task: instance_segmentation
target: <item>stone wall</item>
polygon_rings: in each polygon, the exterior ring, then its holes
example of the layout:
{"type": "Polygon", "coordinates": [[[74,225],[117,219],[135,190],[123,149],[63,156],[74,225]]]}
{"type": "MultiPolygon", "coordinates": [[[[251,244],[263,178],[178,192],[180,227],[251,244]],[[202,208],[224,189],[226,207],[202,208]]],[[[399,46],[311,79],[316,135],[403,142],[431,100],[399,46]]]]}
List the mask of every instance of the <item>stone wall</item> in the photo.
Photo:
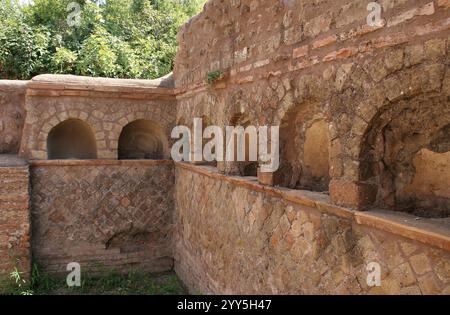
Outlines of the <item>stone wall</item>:
{"type": "Polygon", "coordinates": [[[259,176],[258,180],[233,176],[241,174],[234,165],[220,164],[214,169],[178,163],[176,174],[176,194],[177,226],[175,252],[175,270],[193,292],[250,294],[273,293],[327,294],[406,293],[415,294],[450,293],[450,240],[448,220],[449,186],[444,184],[446,176],[434,176],[440,172],[448,173],[450,105],[450,63],[449,54],[450,4],[448,0],[422,0],[378,1],[382,6],[383,25],[370,27],[367,23],[369,1],[331,0],[308,1],[250,0],[210,0],[200,14],[187,23],[179,33],[179,47],[174,73],[178,104],[177,121],[189,124],[196,117],[203,117],[211,125],[233,125],[238,117],[245,117],[245,125],[280,125],[280,168],[276,173],[259,176]],[[373,261],[382,266],[382,287],[370,289],[366,283],[368,265],[373,261]],[[207,83],[208,73],[221,73],[216,81],[207,83]],[[403,212],[440,219],[419,219],[403,212]]]}
{"type": "MultiPolygon", "coordinates": [[[[211,125],[226,126],[238,115],[248,116],[247,123],[251,125],[281,125],[281,166],[278,174],[274,174],[273,184],[286,187],[329,192],[334,203],[352,208],[363,209],[375,206],[413,213],[423,216],[448,217],[448,187],[444,188],[438,182],[427,188],[414,185],[416,156],[422,150],[427,148],[437,154],[445,154],[449,149],[446,145],[450,117],[448,97],[450,93],[449,47],[450,5],[448,0],[423,0],[379,1],[383,8],[383,26],[371,27],[367,25],[367,4],[372,1],[328,0],[311,1],[247,0],[220,1],[210,0],[201,13],[184,26],[179,35],[180,48],[177,55],[174,73],[178,104],[178,121],[191,122],[194,117],[207,117],[211,125]],[[212,84],[207,84],[206,79],[211,71],[221,71],[222,77],[212,84]],[[317,165],[311,162],[318,153],[317,165]],[[320,150],[310,143],[320,143],[320,150]]],[[[229,171],[219,165],[221,172],[229,171]]]]}
{"type": "Polygon", "coordinates": [[[20,150],[20,155],[26,158],[44,160],[48,158],[47,142],[50,132],[60,124],[69,120],[80,120],[88,125],[96,142],[97,154],[98,159],[118,159],[119,140],[123,129],[133,122],[144,120],[154,125],[154,129],[161,130],[164,158],[170,158],[170,133],[174,124],[176,108],[170,77],[157,80],[131,80],[88,78],[59,75],[41,75],[32,79],[28,86],[26,101],[26,109],[27,113],[20,150]]]}
{"type": "MultiPolygon", "coordinates": [[[[180,32],[174,75],[153,81],[108,79],[53,75],[39,75],[28,83],[0,81],[0,153],[15,153],[31,161],[31,210],[33,259],[49,272],[65,273],[68,262],[79,262],[84,270],[141,268],[155,273],[173,268],[193,293],[365,294],[369,293],[450,294],[450,189],[448,185],[450,124],[450,4],[448,0],[381,0],[383,24],[372,28],[366,23],[368,1],[334,0],[209,0],[202,13],[190,20],[180,32]],[[191,126],[195,117],[203,118],[204,125],[280,125],[281,166],[277,173],[261,175],[250,161],[203,166],[175,163],[168,161],[121,161],[117,159],[169,159],[170,133],[175,124],[191,126]],[[382,266],[382,287],[368,288],[366,281],[370,262],[382,266]],[[212,71],[221,73],[215,82],[206,82],[212,71]],[[56,160],[86,157],[89,161],[56,160]],[[256,175],[260,178],[235,176],[256,175]]],[[[24,270],[29,269],[28,169],[26,164],[0,166],[0,273],[6,273],[17,264],[24,270]]]]}
{"type": "Polygon", "coordinates": [[[439,294],[450,294],[450,262],[448,226],[442,228],[445,236],[442,243],[426,244],[436,231],[419,235],[414,233],[417,229],[398,228],[405,223],[414,225],[414,218],[402,217],[395,219],[385,214],[372,214],[348,210],[330,205],[328,196],[323,194],[283,189],[268,188],[246,179],[221,175],[212,168],[179,164],[176,170],[176,218],[175,271],[193,293],[212,294],[439,294]],[[381,265],[381,287],[368,288],[367,283],[368,272],[367,268],[372,261],[381,265]]]}
{"type": "Polygon", "coordinates": [[[25,117],[25,94],[27,82],[25,81],[16,81],[0,80],[0,154],[18,154],[25,117]]]}
{"type": "Polygon", "coordinates": [[[33,258],[44,270],[55,273],[65,273],[67,264],[71,262],[79,262],[83,271],[90,270],[98,271],[115,269],[120,271],[135,268],[156,272],[167,271],[173,269],[172,236],[174,208],[173,193],[174,176],[172,163],[165,161],[98,161],[89,163],[77,161],[45,161],[31,165],[32,236],[33,258]]]}
{"type": "Polygon", "coordinates": [[[0,277],[8,274],[16,268],[20,271],[29,274],[31,266],[30,234],[29,195],[29,167],[24,161],[10,155],[0,155],[0,277]]]}

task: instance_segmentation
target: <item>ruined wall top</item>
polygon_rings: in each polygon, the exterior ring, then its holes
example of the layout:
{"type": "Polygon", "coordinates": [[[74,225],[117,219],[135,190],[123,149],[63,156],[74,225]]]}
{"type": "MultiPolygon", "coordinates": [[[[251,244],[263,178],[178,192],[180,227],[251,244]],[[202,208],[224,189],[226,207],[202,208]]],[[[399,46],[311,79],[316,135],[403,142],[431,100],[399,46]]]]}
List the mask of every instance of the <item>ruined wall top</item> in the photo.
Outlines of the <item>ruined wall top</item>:
{"type": "Polygon", "coordinates": [[[29,81],[9,80],[0,80],[0,91],[2,91],[7,92],[5,91],[12,92],[10,91],[17,92],[24,92],[26,89],[27,85],[29,81]]]}
{"type": "Polygon", "coordinates": [[[153,80],[127,79],[98,78],[96,77],[86,77],[70,75],[59,75],[45,74],[36,76],[29,82],[28,87],[30,89],[64,89],[83,90],[106,91],[115,91],[113,92],[127,91],[133,89],[162,92],[165,90],[168,94],[174,85],[173,75],[169,74],[163,77],[153,80]]]}
{"type": "Polygon", "coordinates": [[[416,38],[447,30],[450,23],[448,12],[450,5],[448,0],[384,0],[378,1],[381,11],[380,26],[368,27],[367,20],[370,13],[369,4],[375,2],[368,0],[235,0],[228,1],[210,0],[205,6],[203,11],[185,24],[178,35],[179,45],[174,73],[177,88],[189,91],[197,84],[204,83],[209,71],[222,71],[238,80],[248,77],[250,72],[255,79],[261,73],[265,75],[274,74],[278,71],[284,73],[306,69],[314,65],[363,54],[380,48],[398,45],[416,38]]]}

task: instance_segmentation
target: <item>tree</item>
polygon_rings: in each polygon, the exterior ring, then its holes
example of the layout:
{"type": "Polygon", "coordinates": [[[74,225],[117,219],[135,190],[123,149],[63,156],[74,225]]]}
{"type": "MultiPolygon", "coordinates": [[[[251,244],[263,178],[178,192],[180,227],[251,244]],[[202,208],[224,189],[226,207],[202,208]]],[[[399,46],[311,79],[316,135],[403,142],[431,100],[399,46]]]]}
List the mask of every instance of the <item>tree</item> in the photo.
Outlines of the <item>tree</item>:
{"type": "Polygon", "coordinates": [[[40,73],[59,73],[109,77],[150,79],[165,75],[172,70],[177,46],[176,35],[181,25],[199,10],[207,0],[107,0],[94,2],[89,0],[78,0],[80,11],[76,12],[68,5],[74,0],[34,0],[33,4],[19,7],[18,0],[2,0],[4,4],[0,9],[0,77],[14,79],[28,79],[40,73]],[[75,26],[68,25],[68,18],[71,13],[79,13],[79,23],[75,26]]]}
{"type": "Polygon", "coordinates": [[[4,2],[0,10],[0,77],[5,78],[27,79],[45,69],[45,65],[48,61],[49,56],[47,48],[50,40],[50,34],[46,28],[40,26],[33,28],[24,22],[23,15],[17,1],[9,0],[4,2]]]}

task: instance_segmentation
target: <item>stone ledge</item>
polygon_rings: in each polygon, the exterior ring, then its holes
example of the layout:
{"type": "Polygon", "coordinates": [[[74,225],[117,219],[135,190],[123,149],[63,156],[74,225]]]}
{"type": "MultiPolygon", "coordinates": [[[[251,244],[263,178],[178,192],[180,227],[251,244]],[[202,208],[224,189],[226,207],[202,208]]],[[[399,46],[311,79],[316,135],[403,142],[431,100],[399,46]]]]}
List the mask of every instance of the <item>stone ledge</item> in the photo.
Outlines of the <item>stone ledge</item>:
{"type": "Polygon", "coordinates": [[[85,77],[69,75],[52,75],[47,74],[34,77],[28,84],[27,96],[84,96],[95,97],[96,93],[101,97],[105,97],[104,93],[113,94],[109,97],[128,98],[145,98],[150,96],[174,97],[175,95],[173,80],[173,76],[170,75],[154,80],[121,79],[99,78],[85,77]]]}
{"type": "Polygon", "coordinates": [[[0,91],[17,93],[21,94],[25,94],[26,89],[29,82],[30,81],[10,80],[0,80],[0,91]]]}
{"type": "Polygon", "coordinates": [[[376,209],[366,212],[355,212],[355,219],[356,223],[378,229],[437,247],[450,252],[450,219],[435,219],[417,218],[411,215],[404,213],[376,209]]]}
{"type": "Polygon", "coordinates": [[[0,153],[0,168],[5,167],[24,167],[28,166],[27,162],[23,159],[19,157],[16,155],[1,155],[0,153]]]}
{"type": "Polygon", "coordinates": [[[141,89],[135,89],[123,91],[111,91],[89,90],[63,89],[28,89],[26,93],[27,97],[75,97],[98,98],[111,99],[109,98],[118,99],[124,99],[143,100],[174,101],[175,97],[171,91],[163,91],[159,90],[151,91],[141,89]]]}
{"type": "Polygon", "coordinates": [[[221,174],[213,167],[193,165],[186,163],[175,163],[176,167],[180,168],[223,181],[258,192],[266,193],[272,196],[303,206],[314,208],[320,212],[350,220],[359,225],[366,226],[430,245],[450,252],[450,219],[429,219],[421,218],[418,220],[414,216],[404,213],[376,209],[366,212],[356,211],[333,205],[330,200],[329,196],[321,193],[283,188],[264,186],[258,183],[255,178],[228,176],[221,174]]]}
{"type": "Polygon", "coordinates": [[[154,80],[132,79],[118,79],[112,78],[92,77],[69,75],[44,74],[36,76],[30,81],[29,86],[30,87],[41,84],[77,86],[82,87],[87,89],[99,87],[122,88],[120,87],[139,88],[167,88],[171,89],[174,87],[173,76],[172,74],[154,80]]]}
{"type": "Polygon", "coordinates": [[[31,160],[30,163],[31,167],[40,167],[75,166],[132,166],[136,165],[145,166],[171,165],[172,165],[174,161],[168,160],[31,160]]]}

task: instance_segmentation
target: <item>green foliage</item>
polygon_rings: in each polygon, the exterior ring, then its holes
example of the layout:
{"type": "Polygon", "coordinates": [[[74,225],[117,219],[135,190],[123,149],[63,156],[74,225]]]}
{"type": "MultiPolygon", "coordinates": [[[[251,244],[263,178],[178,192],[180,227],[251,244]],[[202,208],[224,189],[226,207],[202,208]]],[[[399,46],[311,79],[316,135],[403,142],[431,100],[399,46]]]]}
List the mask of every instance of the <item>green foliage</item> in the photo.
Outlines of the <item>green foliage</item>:
{"type": "Polygon", "coordinates": [[[211,85],[215,82],[223,77],[224,73],[222,71],[218,70],[219,71],[214,71],[208,72],[207,77],[207,82],[210,86],[211,85]]]}
{"type": "Polygon", "coordinates": [[[72,291],[72,293],[89,295],[96,294],[119,295],[175,295],[186,294],[178,278],[173,274],[155,276],[144,272],[135,270],[130,272],[126,276],[117,272],[112,271],[108,273],[103,277],[91,277],[84,280],[81,287],[72,289],[62,288],[59,290],[67,290],[72,291]]]}
{"type": "Polygon", "coordinates": [[[13,281],[13,285],[14,291],[21,294],[22,295],[32,295],[33,293],[29,288],[28,290],[29,285],[25,279],[23,278],[23,274],[24,273],[20,272],[16,267],[13,272],[10,273],[10,277],[13,281]]]}
{"type": "Polygon", "coordinates": [[[0,295],[34,295],[45,294],[53,292],[59,287],[63,285],[63,281],[50,276],[42,272],[38,266],[35,263],[32,268],[31,277],[25,277],[24,273],[16,268],[10,273],[8,278],[0,278],[0,295]]]}
{"type": "Polygon", "coordinates": [[[61,74],[68,73],[73,73],[77,62],[78,57],[76,53],[64,47],[57,47],[55,53],[51,57],[51,68],[53,73],[61,74]]]}
{"type": "Polygon", "coordinates": [[[34,264],[31,276],[29,280],[24,280],[23,273],[16,269],[11,273],[9,279],[0,284],[0,295],[27,295],[72,294],[95,295],[103,294],[114,295],[180,295],[186,293],[181,283],[174,274],[152,275],[139,270],[133,270],[126,274],[122,274],[115,271],[99,268],[104,276],[100,277],[82,273],[81,287],[68,288],[65,277],[59,277],[51,276],[41,271],[39,267],[34,264]]]}
{"type": "Polygon", "coordinates": [[[0,78],[19,79],[28,79],[40,73],[56,73],[106,77],[151,79],[165,75],[172,70],[177,47],[176,35],[181,25],[198,12],[206,0],[106,0],[106,4],[98,5],[88,0],[77,0],[81,7],[79,26],[69,26],[68,21],[69,15],[73,12],[68,5],[75,0],[34,0],[33,4],[23,7],[16,5],[17,0],[6,0],[6,6],[0,6],[0,78]]]}
{"type": "Polygon", "coordinates": [[[87,38],[83,43],[80,53],[80,60],[77,66],[77,72],[82,75],[89,76],[100,76],[113,77],[115,73],[116,63],[117,57],[111,44],[112,40],[108,33],[99,27],[89,38],[87,38]]]}
{"type": "Polygon", "coordinates": [[[26,24],[18,16],[17,20],[13,19],[7,19],[3,21],[0,31],[0,77],[25,79],[38,73],[44,69],[49,57],[48,47],[50,39],[50,35],[46,28],[41,27],[33,28],[26,24]]]}

